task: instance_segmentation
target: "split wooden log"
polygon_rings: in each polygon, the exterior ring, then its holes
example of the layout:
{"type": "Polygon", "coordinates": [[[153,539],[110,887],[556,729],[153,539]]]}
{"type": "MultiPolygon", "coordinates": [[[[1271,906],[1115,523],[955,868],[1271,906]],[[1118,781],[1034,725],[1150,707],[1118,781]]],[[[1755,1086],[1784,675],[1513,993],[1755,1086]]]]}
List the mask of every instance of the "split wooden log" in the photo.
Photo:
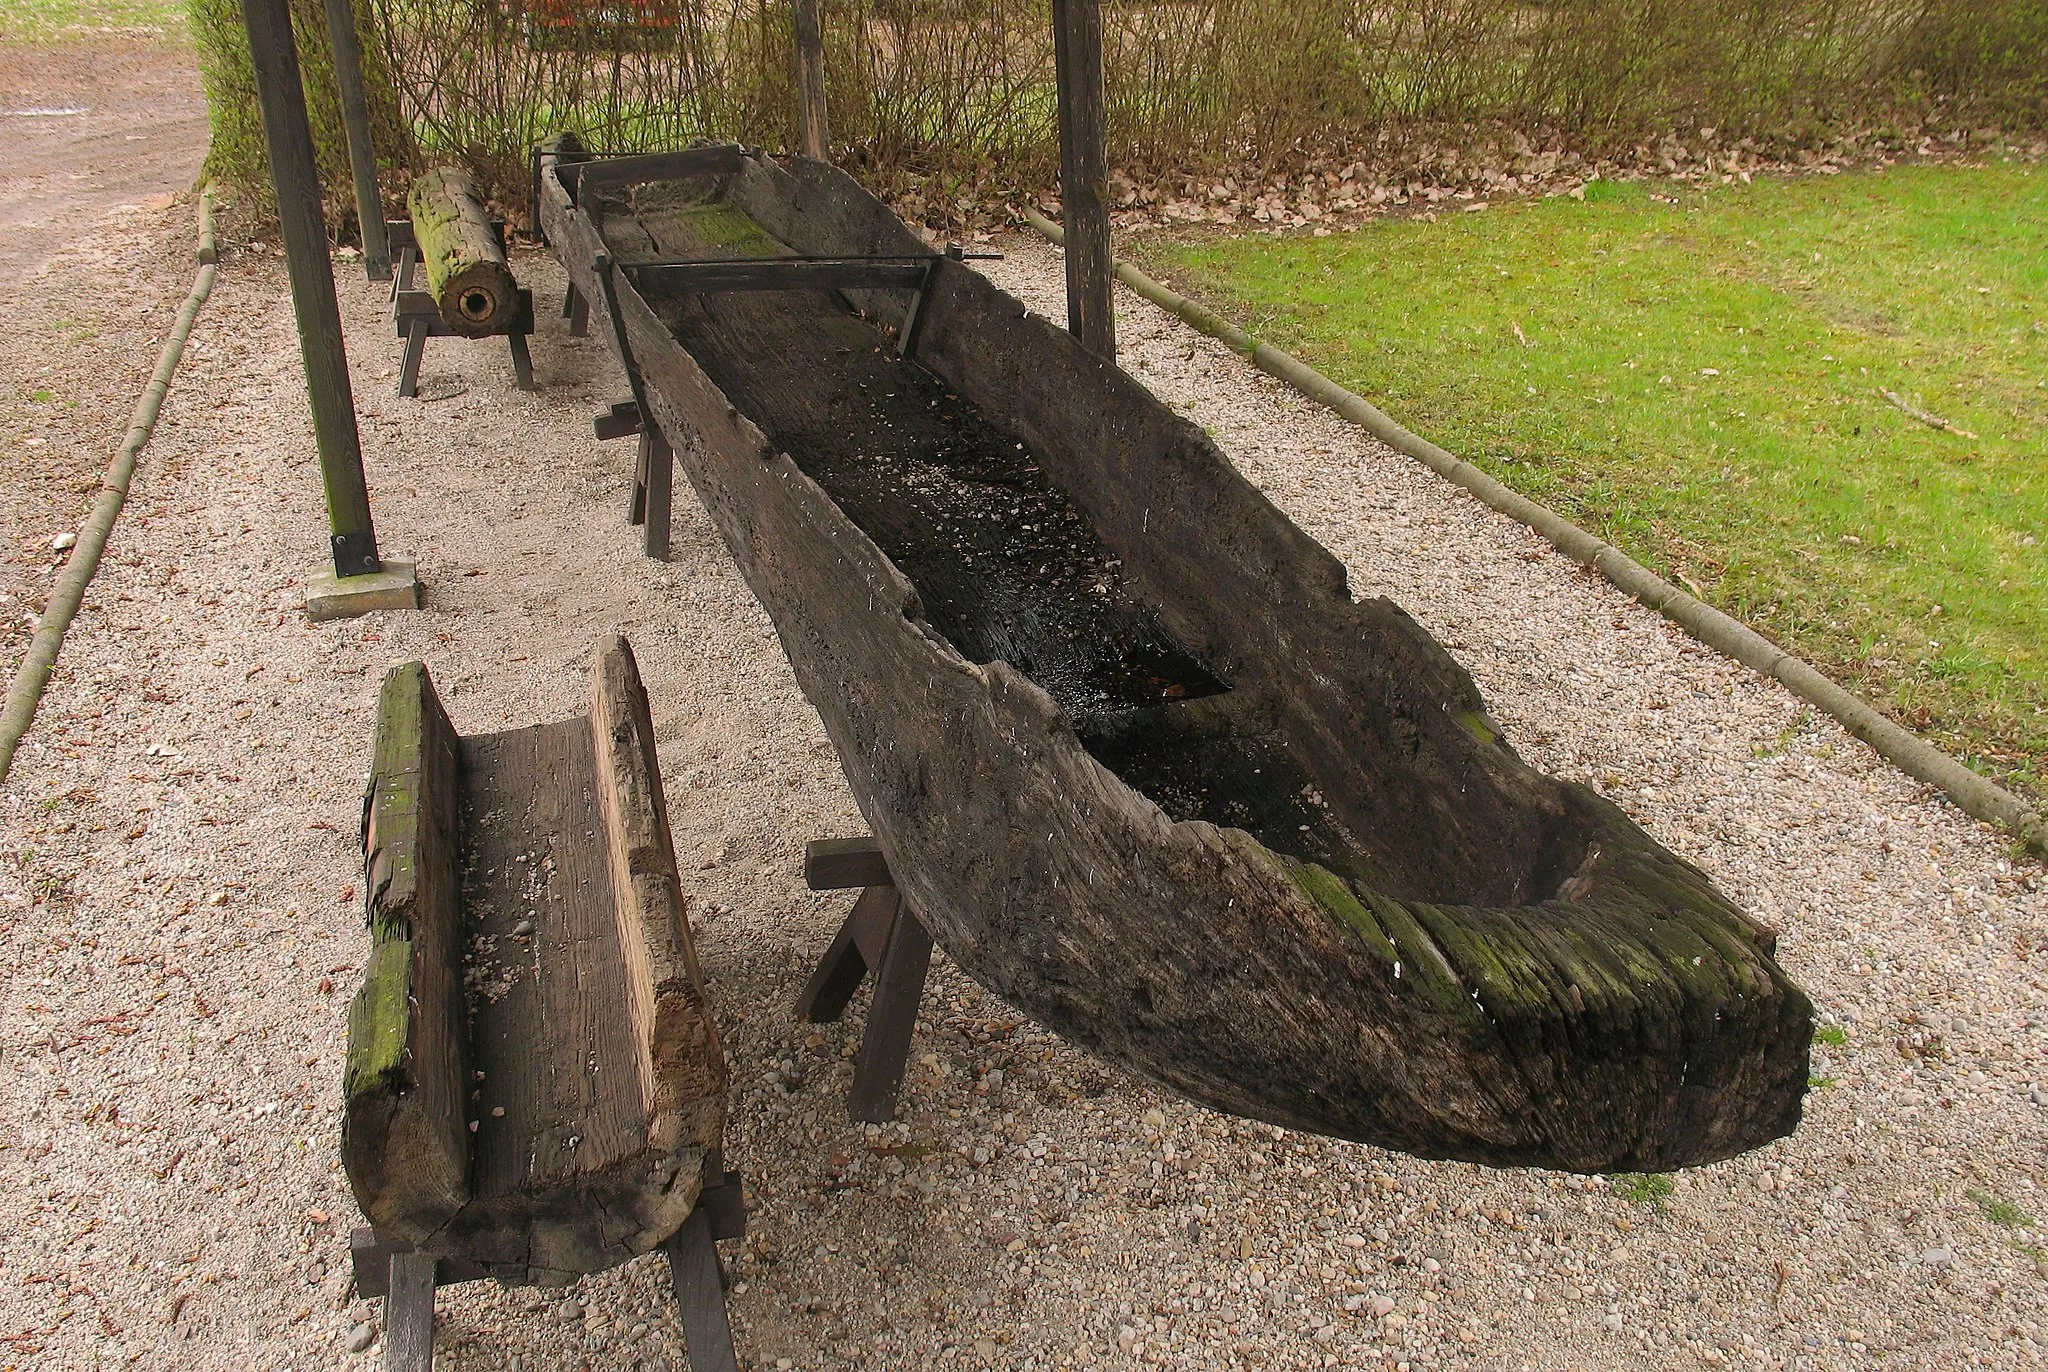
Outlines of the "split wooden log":
{"type": "Polygon", "coordinates": [[[394,668],[383,683],[370,788],[364,814],[366,913],[374,943],[362,987],[350,1007],[345,1075],[344,1164],[366,1216],[379,1230],[417,1241],[452,1219],[467,1201],[469,1140],[463,1106],[467,1033],[461,981],[461,926],[457,856],[457,740],[421,663],[394,668]]]}
{"type": "Polygon", "coordinates": [[[728,1074],[686,922],[644,691],[629,646],[614,635],[599,653],[589,717],[464,739],[453,734],[420,663],[396,667],[385,682],[365,835],[375,952],[351,1014],[343,1159],[359,1203],[378,1231],[439,1256],[477,1262],[505,1282],[561,1283],[649,1251],[679,1231],[697,1201],[707,1159],[721,1147],[728,1074]]]}
{"type": "Polygon", "coordinates": [[[421,262],[444,324],[457,335],[484,338],[506,332],[518,312],[518,290],[504,250],[470,174],[458,168],[444,167],[429,171],[414,182],[407,201],[421,262]]]}

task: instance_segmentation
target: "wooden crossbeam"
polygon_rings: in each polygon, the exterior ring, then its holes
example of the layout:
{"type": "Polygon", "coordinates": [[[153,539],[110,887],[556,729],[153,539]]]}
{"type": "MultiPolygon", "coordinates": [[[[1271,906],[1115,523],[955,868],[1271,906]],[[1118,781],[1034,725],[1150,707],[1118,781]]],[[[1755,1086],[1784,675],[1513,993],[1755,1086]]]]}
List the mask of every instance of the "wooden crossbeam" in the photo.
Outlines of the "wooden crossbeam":
{"type": "Polygon", "coordinates": [[[704,175],[729,174],[739,171],[744,151],[738,144],[730,144],[678,151],[595,158],[591,160],[558,163],[558,173],[574,196],[597,186],[640,183],[704,175]]]}
{"type": "Polygon", "coordinates": [[[785,290],[923,289],[937,254],[926,257],[799,257],[717,260],[648,264],[620,264],[642,290],[665,293],[785,290]]]}

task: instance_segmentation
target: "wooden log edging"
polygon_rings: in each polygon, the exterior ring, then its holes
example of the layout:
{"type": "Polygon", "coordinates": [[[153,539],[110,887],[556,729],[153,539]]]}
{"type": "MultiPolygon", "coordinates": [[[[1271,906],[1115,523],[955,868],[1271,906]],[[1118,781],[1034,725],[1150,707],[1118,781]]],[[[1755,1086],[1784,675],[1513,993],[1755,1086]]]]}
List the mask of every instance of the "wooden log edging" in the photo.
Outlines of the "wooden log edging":
{"type": "MultiPolygon", "coordinates": [[[[1962,764],[1740,621],[1672,585],[1614,547],[1439,446],[1407,430],[1387,414],[1284,351],[1257,340],[1212,311],[1158,283],[1124,259],[1113,259],[1116,278],[1140,295],[1232,349],[1258,367],[1464,489],[1487,506],[1529,527],[1578,563],[1595,568],[1618,589],[1666,616],[1702,643],[1771,678],[1828,715],[1908,775],[1941,789],[1958,808],[1972,817],[2004,828],[2037,856],[2048,857],[2048,822],[2019,796],[1962,764]]],[[[1062,229],[1028,207],[1023,221],[1054,244],[1065,246],[1062,229]]]]}
{"type": "Polygon", "coordinates": [[[0,781],[4,781],[19,744],[32,723],[66,634],[96,573],[113,526],[125,502],[142,449],[148,444],[198,313],[214,287],[218,262],[211,186],[199,196],[197,274],[160,351],[155,369],[133,412],[126,434],[108,467],[101,491],[51,592],[28,649],[11,682],[4,707],[0,707],[0,781]]]}

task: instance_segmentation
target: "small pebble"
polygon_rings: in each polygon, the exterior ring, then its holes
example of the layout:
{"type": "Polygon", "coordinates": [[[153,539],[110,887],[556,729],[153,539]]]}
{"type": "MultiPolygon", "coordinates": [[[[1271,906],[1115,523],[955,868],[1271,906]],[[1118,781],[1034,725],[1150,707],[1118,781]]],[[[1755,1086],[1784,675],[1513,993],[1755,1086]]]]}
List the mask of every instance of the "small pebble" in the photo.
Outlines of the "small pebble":
{"type": "Polygon", "coordinates": [[[552,1314],[557,1321],[563,1323],[570,1323],[580,1320],[584,1313],[582,1304],[574,1299],[566,1299],[553,1306],[552,1314]]]}
{"type": "Polygon", "coordinates": [[[376,1332],[372,1323],[360,1322],[352,1325],[347,1334],[346,1346],[349,1353],[360,1353],[366,1351],[375,1340],[376,1332]]]}
{"type": "Polygon", "coordinates": [[[77,541],[77,534],[68,531],[57,535],[52,539],[52,548],[57,551],[66,551],[74,547],[77,541]]]}
{"type": "Polygon", "coordinates": [[[531,920],[522,919],[515,924],[513,931],[516,936],[527,936],[533,933],[535,926],[531,920]]]}

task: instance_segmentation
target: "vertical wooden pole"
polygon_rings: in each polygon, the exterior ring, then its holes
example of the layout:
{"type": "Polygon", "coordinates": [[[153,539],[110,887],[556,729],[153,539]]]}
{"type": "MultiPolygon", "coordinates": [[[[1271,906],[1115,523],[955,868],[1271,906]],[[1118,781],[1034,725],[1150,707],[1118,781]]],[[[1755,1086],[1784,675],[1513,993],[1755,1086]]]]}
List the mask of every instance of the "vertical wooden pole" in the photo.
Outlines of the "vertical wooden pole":
{"type": "Polygon", "coordinates": [[[350,0],[326,0],[325,8],[341,106],[350,155],[366,272],[371,281],[390,280],[392,269],[362,74],[360,45],[350,0]]]}
{"type": "Polygon", "coordinates": [[[1090,351],[1113,363],[1116,349],[1111,290],[1112,274],[1107,197],[1106,121],[1103,85],[1100,0],[1052,0],[1061,156],[1061,186],[1070,332],[1090,351]]]}
{"type": "Polygon", "coordinates": [[[243,0],[243,11],[295,311],[329,517],[335,574],[343,578],[382,571],[372,522],[324,220],[314,150],[286,0],[243,0]]]}
{"type": "Polygon", "coordinates": [[[821,0],[793,0],[793,22],[797,82],[800,105],[800,149],[805,156],[821,160],[829,160],[829,142],[827,122],[821,0]]]}

